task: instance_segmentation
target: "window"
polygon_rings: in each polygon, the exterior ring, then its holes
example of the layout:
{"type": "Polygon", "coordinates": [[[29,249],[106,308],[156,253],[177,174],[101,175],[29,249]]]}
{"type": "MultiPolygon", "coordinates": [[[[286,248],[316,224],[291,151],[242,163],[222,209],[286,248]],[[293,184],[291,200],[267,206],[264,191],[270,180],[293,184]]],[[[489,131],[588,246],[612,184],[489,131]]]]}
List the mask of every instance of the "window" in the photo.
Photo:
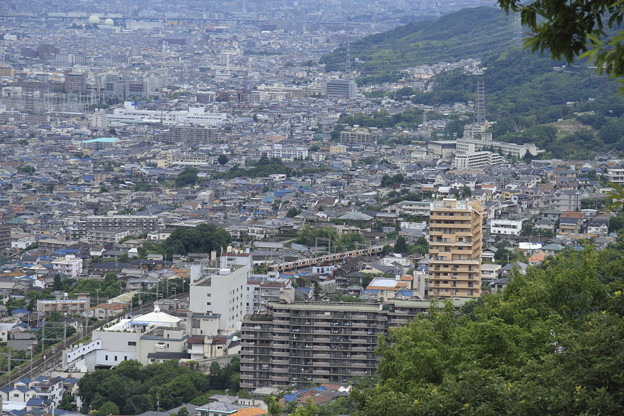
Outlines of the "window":
{"type": "Polygon", "coordinates": [[[136,346],[136,342],[132,341],[128,341],[128,346],[136,346]]]}

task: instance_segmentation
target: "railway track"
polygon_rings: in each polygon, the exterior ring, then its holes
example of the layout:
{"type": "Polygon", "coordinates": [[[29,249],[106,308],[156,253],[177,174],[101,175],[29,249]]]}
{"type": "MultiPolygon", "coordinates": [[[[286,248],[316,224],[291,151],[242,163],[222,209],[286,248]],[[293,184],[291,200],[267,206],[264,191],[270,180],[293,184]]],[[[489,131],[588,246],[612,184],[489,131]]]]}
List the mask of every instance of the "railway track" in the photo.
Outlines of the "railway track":
{"type": "MultiPolygon", "coordinates": [[[[36,377],[55,368],[62,359],[63,351],[68,347],[76,343],[90,334],[77,331],[76,333],[68,337],[63,341],[57,343],[51,346],[28,363],[24,363],[10,372],[3,375],[0,379],[0,388],[11,386],[17,381],[25,377],[36,377]]],[[[130,309],[126,309],[108,320],[99,322],[89,327],[89,330],[95,330],[124,315],[130,311],[130,309]]],[[[154,309],[154,301],[131,310],[140,314],[146,313],[154,309]]],[[[167,299],[179,299],[189,294],[187,292],[168,297],[167,299]]]]}

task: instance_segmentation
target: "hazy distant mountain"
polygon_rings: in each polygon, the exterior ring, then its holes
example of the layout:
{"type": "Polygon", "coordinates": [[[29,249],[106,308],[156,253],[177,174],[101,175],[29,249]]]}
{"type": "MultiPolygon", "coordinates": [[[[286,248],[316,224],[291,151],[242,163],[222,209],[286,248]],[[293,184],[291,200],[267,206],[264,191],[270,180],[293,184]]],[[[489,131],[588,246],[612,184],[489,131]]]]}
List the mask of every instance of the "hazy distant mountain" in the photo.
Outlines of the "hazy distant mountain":
{"type": "MultiPolygon", "coordinates": [[[[394,78],[393,73],[407,67],[444,61],[455,61],[466,58],[482,58],[497,54],[513,43],[513,18],[504,14],[500,9],[489,7],[478,7],[465,9],[445,15],[434,21],[420,21],[398,27],[390,31],[368,36],[351,44],[352,67],[359,69],[365,78],[381,80],[394,78]]],[[[346,59],[346,45],[321,58],[321,62],[326,64],[327,70],[344,70],[346,59]]]]}

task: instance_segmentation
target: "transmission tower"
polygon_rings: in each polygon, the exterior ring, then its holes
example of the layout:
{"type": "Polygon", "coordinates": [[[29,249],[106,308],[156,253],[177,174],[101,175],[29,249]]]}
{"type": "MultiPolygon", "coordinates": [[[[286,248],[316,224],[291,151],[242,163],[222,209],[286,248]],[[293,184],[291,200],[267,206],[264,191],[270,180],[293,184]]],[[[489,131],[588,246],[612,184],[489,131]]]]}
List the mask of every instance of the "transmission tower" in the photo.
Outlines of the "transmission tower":
{"type": "Polygon", "coordinates": [[[480,78],[477,83],[475,114],[475,124],[480,124],[480,125],[484,124],[486,119],[485,116],[485,92],[484,81],[480,78]]]}
{"type": "Polygon", "coordinates": [[[522,28],[521,19],[519,14],[518,14],[514,17],[513,26],[513,43],[517,45],[521,44],[523,35],[522,28]]]}
{"type": "Polygon", "coordinates": [[[345,65],[345,71],[348,76],[351,72],[351,44],[350,40],[347,40],[346,60],[345,65]]]}

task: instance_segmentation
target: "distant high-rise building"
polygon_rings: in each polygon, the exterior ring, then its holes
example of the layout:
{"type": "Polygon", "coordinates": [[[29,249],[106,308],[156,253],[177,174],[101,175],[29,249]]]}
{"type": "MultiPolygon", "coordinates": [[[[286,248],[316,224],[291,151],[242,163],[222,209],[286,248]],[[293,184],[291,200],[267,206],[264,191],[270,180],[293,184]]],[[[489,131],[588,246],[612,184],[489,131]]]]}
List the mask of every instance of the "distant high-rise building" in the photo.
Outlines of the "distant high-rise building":
{"type": "Polygon", "coordinates": [[[37,48],[37,53],[40,58],[51,57],[52,57],[59,53],[59,49],[54,45],[50,44],[40,44],[37,48]]]}
{"type": "Polygon", "coordinates": [[[86,78],[85,74],[69,72],[65,72],[64,88],[64,92],[71,93],[76,93],[85,94],[87,89],[86,86],[86,78]]]}
{"type": "Polygon", "coordinates": [[[482,219],[482,207],[476,202],[464,202],[453,199],[445,199],[441,201],[435,201],[430,214],[429,269],[429,282],[430,294],[434,297],[446,298],[455,297],[480,297],[481,289],[482,219]]]}
{"type": "Polygon", "coordinates": [[[326,95],[328,98],[345,99],[355,99],[357,92],[357,88],[356,84],[354,80],[344,79],[336,79],[332,80],[328,80],[326,84],[326,95]]]}
{"type": "Polygon", "coordinates": [[[169,129],[168,136],[168,141],[174,143],[185,144],[193,146],[200,145],[204,145],[213,141],[221,137],[221,130],[214,128],[209,128],[186,126],[173,126],[169,129]]]}
{"type": "Polygon", "coordinates": [[[0,222],[0,249],[10,248],[11,244],[11,230],[9,225],[4,222],[0,222]]]}
{"type": "Polygon", "coordinates": [[[107,76],[105,82],[105,94],[110,96],[123,97],[142,97],[148,95],[148,87],[146,82],[142,79],[132,79],[123,77],[111,76],[107,76]]]}

